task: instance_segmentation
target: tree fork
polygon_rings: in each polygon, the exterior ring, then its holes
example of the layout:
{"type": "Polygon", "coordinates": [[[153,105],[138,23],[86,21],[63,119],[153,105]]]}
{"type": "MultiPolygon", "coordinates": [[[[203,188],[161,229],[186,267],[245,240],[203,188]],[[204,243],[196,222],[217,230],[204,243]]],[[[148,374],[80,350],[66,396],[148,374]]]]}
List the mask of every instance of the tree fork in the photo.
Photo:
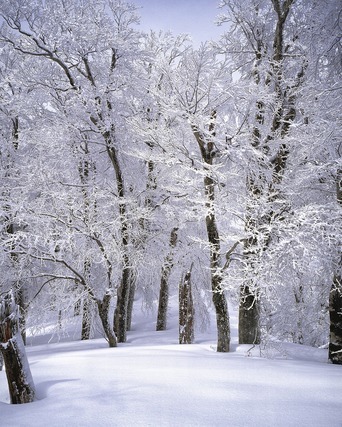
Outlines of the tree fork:
{"type": "Polygon", "coordinates": [[[109,347],[116,347],[117,345],[117,338],[110,324],[109,319],[109,315],[110,303],[112,295],[110,291],[107,291],[102,300],[96,300],[97,305],[99,314],[106,337],[107,341],[108,341],[109,347]]]}

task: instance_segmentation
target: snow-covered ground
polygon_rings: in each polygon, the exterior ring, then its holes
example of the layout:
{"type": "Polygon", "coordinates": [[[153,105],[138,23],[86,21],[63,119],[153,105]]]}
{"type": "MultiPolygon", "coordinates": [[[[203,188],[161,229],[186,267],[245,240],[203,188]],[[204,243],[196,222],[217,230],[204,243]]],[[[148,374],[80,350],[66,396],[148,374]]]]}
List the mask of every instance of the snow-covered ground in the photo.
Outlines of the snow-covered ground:
{"type": "Polygon", "coordinates": [[[35,337],[27,348],[30,365],[37,392],[37,400],[31,404],[10,406],[5,373],[0,371],[0,427],[35,427],[138,426],[185,426],[220,426],[235,427],[244,426],[342,427],[342,367],[327,363],[327,350],[295,345],[282,346],[281,351],[269,349],[270,358],[261,357],[258,348],[248,352],[250,346],[238,346],[236,336],[236,321],[234,317],[232,323],[233,335],[232,352],[224,354],[214,352],[216,338],[214,321],[209,332],[197,334],[195,345],[178,345],[177,314],[174,310],[167,332],[154,332],[155,316],[141,314],[138,309],[133,328],[128,335],[128,342],[113,349],[108,348],[104,339],[95,339],[88,341],[74,341],[66,340],[55,343],[44,343],[45,336],[35,337]]]}

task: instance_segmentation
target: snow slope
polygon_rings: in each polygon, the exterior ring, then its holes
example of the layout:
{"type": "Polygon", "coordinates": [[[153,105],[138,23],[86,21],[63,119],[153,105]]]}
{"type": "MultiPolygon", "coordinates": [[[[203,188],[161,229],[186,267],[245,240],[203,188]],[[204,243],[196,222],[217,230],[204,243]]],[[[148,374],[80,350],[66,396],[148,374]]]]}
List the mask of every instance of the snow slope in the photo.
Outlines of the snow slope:
{"type": "Polygon", "coordinates": [[[273,359],[260,357],[258,348],[248,353],[249,346],[237,346],[236,341],[236,326],[233,318],[233,344],[231,353],[221,354],[214,351],[216,337],[213,323],[210,331],[204,334],[198,334],[194,345],[178,345],[178,334],[175,311],[173,311],[169,329],[164,332],[154,332],[154,317],[150,315],[145,317],[139,312],[133,331],[129,333],[128,342],[111,350],[102,338],[88,341],[70,341],[42,344],[43,337],[37,337],[27,349],[31,369],[39,398],[34,403],[23,405],[9,405],[9,400],[5,372],[0,372],[0,426],[5,427],[33,426],[37,427],[136,426],[183,426],[187,427],[196,426],[279,426],[342,427],[342,367],[327,363],[327,350],[295,345],[287,345],[282,348],[287,352],[273,352],[273,359]]]}

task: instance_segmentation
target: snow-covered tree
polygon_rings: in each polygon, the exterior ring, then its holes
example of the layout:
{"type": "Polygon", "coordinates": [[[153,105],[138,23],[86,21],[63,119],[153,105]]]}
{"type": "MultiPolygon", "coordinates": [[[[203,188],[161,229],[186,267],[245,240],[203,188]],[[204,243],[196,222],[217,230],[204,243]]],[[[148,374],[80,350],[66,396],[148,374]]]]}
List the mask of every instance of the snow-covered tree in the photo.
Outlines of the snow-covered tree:
{"type": "Polygon", "coordinates": [[[242,125],[239,142],[245,148],[246,188],[244,267],[245,279],[241,287],[239,330],[239,342],[258,342],[260,338],[260,321],[267,329],[271,323],[277,331],[299,342],[322,343],[327,331],[327,303],[341,231],[333,188],[335,184],[337,152],[336,137],[340,125],[335,122],[339,108],[334,93],[337,89],[340,52],[337,18],[340,9],[335,1],[318,2],[313,5],[306,1],[279,0],[239,2],[233,0],[220,2],[225,13],[221,18],[221,22],[229,21],[229,26],[222,40],[221,49],[231,56],[231,69],[235,74],[237,85],[243,84],[239,92],[245,106],[240,111],[242,125]],[[330,114],[324,109],[329,105],[330,114]]]}
{"type": "MultiPolygon", "coordinates": [[[[45,132],[54,121],[62,130],[67,143],[66,151],[78,168],[78,192],[73,187],[76,167],[67,170],[72,181],[62,180],[64,197],[72,196],[70,204],[61,202],[57,207],[58,213],[46,211],[40,216],[54,220],[59,232],[63,228],[61,239],[69,241],[68,232],[82,236],[79,247],[81,251],[78,268],[74,268],[73,264],[53,254],[39,250],[29,256],[37,259],[41,257],[47,262],[56,264],[82,277],[83,290],[90,292],[85,279],[89,272],[89,256],[86,252],[90,242],[100,253],[107,272],[108,288],[104,294],[104,300],[110,302],[109,297],[117,287],[116,331],[119,341],[124,341],[126,336],[127,306],[133,266],[131,222],[136,220],[135,196],[129,193],[130,183],[125,179],[124,160],[130,139],[125,124],[130,97],[129,91],[137,82],[137,75],[133,65],[138,56],[138,36],[130,27],[136,20],[134,7],[122,2],[85,2],[63,1],[58,4],[20,1],[10,4],[2,4],[3,22],[1,40],[21,55],[37,60],[42,66],[31,69],[30,78],[36,88],[43,89],[46,98],[44,103],[48,117],[43,124],[45,132]],[[120,246],[118,263],[121,267],[120,286],[113,284],[113,265],[115,257],[107,252],[103,239],[112,239],[110,246],[116,250],[120,246]],[[85,181],[89,178],[90,168],[111,169],[111,174],[101,174],[101,189],[93,188],[85,181]],[[102,223],[100,235],[97,226],[104,218],[107,223],[105,227],[102,223]],[[105,197],[111,198],[111,202],[100,205],[99,200],[103,201],[105,197]],[[77,202],[82,209],[76,210],[77,202]]],[[[59,182],[58,171],[53,170],[57,174],[52,178],[59,182]]],[[[49,238],[44,243],[52,243],[49,238]]],[[[48,203],[48,196],[43,200],[48,203]]]]}
{"type": "Polygon", "coordinates": [[[50,307],[62,319],[70,312],[82,313],[82,339],[89,339],[100,317],[102,331],[111,346],[126,340],[136,288],[144,294],[147,305],[159,300],[157,329],[165,329],[169,294],[181,283],[180,293],[196,306],[189,311],[191,323],[205,305],[202,289],[209,291],[215,308],[218,334],[218,351],[229,352],[230,332],[227,295],[240,303],[240,343],[258,343],[266,331],[273,337],[314,345],[326,344],[328,332],[329,295],[331,323],[330,358],[336,362],[340,353],[340,276],[341,262],[340,179],[339,102],[340,44],[338,29],[339,6],[332,0],[310,3],[305,0],[222,0],[221,24],[229,23],[220,43],[193,48],[185,36],[137,33],[135,8],[120,0],[80,1],[0,0],[2,21],[0,34],[1,64],[0,87],[1,153],[1,259],[6,271],[1,280],[1,290],[15,289],[18,303],[38,318],[43,312],[36,307],[50,307]],[[116,298],[114,320],[111,313],[116,298]]]}
{"type": "MultiPolygon", "coordinates": [[[[209,45],[205,45],[196,51],[188,47],[175,62],[161,61],[157,63],[162,78],[155,94],[159,111],[159,120],[153,123],[158,148],[168,155],[170,164],[173,168],[173,179],[169,185],[179,184],[179,198],[187,197],[184,207],[182,222],[185,233],[187,225],[193,221],[202,222],[207,235],[206,242],[202,240],[203,234],[193,237],[205,247],[209,254],[210,287],[216,312],[218,336],[218,351],[224,352],[229,350],[230,335],[227,302],[221,285],[222,273],[220,240],[216,210],[219,204],[215,197],[215,189],[220,187],[221,171],[224,161],[224,152],[226,139],[223,115],[227,113],[227,101],[231,96],[227,87],[231,80],[226,71],[224,61],[217,57],[209,45]]],[[[197,253],[194,245],[192,257],[197,253]]],[[[192,259],[188,260],[189,264],[184,268],[188,269],[192,259]]],[[[150,125],[150,138],[153,133],[150,125]]]]}

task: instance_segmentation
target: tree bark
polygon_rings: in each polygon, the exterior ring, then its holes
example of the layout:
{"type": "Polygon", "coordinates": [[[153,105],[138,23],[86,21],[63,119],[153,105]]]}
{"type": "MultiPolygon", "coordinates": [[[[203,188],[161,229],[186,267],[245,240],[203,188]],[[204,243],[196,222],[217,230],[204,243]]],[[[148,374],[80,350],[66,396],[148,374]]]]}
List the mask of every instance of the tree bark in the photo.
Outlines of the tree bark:
{"type": "MultiPolygon", "coordinates": [[[[211,283],[211,287],[213,303],[215,308],[218,340],[217,341],[217,352],[229,352],[230,346],[230,328],[228,306],[222,285],[222,275],[220,257],[220,239],[216,219],[214,206],[215,196],[215,182],[210,173],[210,167],[215,156],[215,150],[212,141],[207,141],[204,135],[201,134],[196,126],[192,126],[193,133],[198,143],[204,165],[208,172],[204,179],[204,187],[206,198],[205,206],[207,210],[206,217],[206,227],[209,245],[210,257],[211,283]]],[[[208,128],[213,136],[215,135],[212,123],[208,128]]],[[[211,118],[214,119],[217,113],[214,111],[211,118]]]]}
{"type": "MultiPolygon", "coordinates": [[[[330,293],[329,300],[330,329],[329,350],[329,360],[335,364],[342,364],[342,279],[341,275],[342,267],[342,257],[340,257],[337,267],[337,271],[334,276],[333,282],[330,293]]],[[[342,205],[342,170],[338,170],[336,181],[336,192],[339,209],[342,205]]]]}
{"type": "MultiPolygon", "coordinates": [[[[212,213],[208,213],[206,219],[207,233],[210,246],[211,285],[214,305],[216,313],[217,333],[218,333],[217,350],[219,352],[229,352],[230,346],[230,329],[228,307],[222,284],[222,277],[220,273],[220,247],[219,236],[214,214],[212,213]]],[[[209,192],[213,192],[213,187],[211,183],[209,187],[206,187],[209,192]]]]}
{"type": "MultiPolygon", "coordinates": [[[[83,298],[82,317],[82,321],[81,340],[87,340],[90,338],[91,328],[91,323],[92,317],[91,313],[92,303],[92,299],[87,295],[83,298]]],[[[84,274],[85,280],[90,281],[90,272],[91,262],[87,256],[84,262],[84,274]]],[[[88,197],[85,197],[85,202],[86,209],[89,205],[88,201],[89,201],[88,197]]],[[[85,212],[85,218],[86,224],[88,221],[88,214],[89,213],[85,212]]],[[[86,177],[88,180],[88,173],[86,177]]]]}
{"type": "Polygon", "coordinates": [[[0,348],[4,361],[10,396],[10,401],[14,404],[29,403],[33,401],[35,397],[35,388],[33,382],[32,377],[27,358],[24,344],[20,333],[19,322],[19,307],[15,302],[13,295],[10,291],[0,302],[0,348]]]}
{"type": "Polygon", "coordinates": [[[117,343],[118,341],[113,329],[110,324],[109,319],[109,313],[111,298],[112,296],[110,291],[107,291],[102,300],[96,300],[99,314],[105,334],[107,340],[109,345],[109,347],[117,347],[117,343]]]}
{"type": "Polygon", "coordinates": [[[131,268],[130,268],[128,255],[125,252],[123,256],[124,260],[124,265],[122,275],[121,283],[118,289],[117,294],[117,302],[114,317],[114,330],[117,336],[118,342],[126,342],[127,336],[127,324],[128,304],[130,292],[131,282],[131,268]]]}
{"type": "Polygon", "coordinates": [[[179,285],[179,344],[192,344],[194,341],[194,316],[195,314],[193,302],[191,284],[191,271],[188,271],[185,276],[181,281],[179,285]]]}
{"type": "Polygon", "coordinates": [[[121,227],[121,238],[123,257],[123,266],[120,286],[119,286],[117,294],[117,303],[114,315],[114,329],[118,342],[126,342],[127,336],[127,323],[128,305],[131,283],[131,270],[132,270],[128,247],[129,243],[128,221],[127,214],[127,208],[125,200],[125,190],[124,181],[117,153],[114,144],[114,126],[112,126],[111,132],[104,132],[103,134],[106,144],[107,153],[114,169],[116,179],[119,202],[119,208],[121,227]]]}
{"type": "MultiPolygon", "coordinates": [[[[329,360],[334,364],[342,364],[342,277],[335,275],[329,298],[330,331],[329,348],[329,360]]],[[[342,259],[340,263],[342,266],[342,259]]]]}
{"type": "Polygon", "coordinates": [[[91,328],[91,309],[92,301],[90,298],[86,297],[84,298],[83,298],[82,319],[82,321],[81,340],[87,340],[90,338],[91,328]]]}
{"type": "Polygon", "coordinates": [[[133,309],[135,295],[136,287],[136,272],[132,268],[131,272],[130,283],[130,287],[128,299],[127,316],[127,328],[126,326],[127,332],[131,330],[132,323],[133,309]]]}
{"type": "Polygon", "coordinates": [[[158,312],[157,317],[156,330],[159,331],[166,330],[167,318],[168,303],[169,295],[169,279],[173,265],[173,249],[175,248],[177,241],[178,237],[177,233],[178,229],[176,227],[172,229],[170,237],[170,252],[166,257],[164,263],[162,267],[160,288],[159,299],[158,312]]]}
{"type": "Polygon", "coordinates": [[[21,283],[19,283],[18,289],[16,293],[16,303],[18,304],[20,311],[19,322],[21,334],[24,345],[26,345],[26,329],[27,305],[26,289],[25,286],[21,283]]]}
{"type": "Polygon", "coordinates": [[[257,293],[254,291],[252,292],[248,285],[243,285],[240,290],[239,317],[239,344],[260,344],[260,327],[259,323],[260,313],[260,304],[257,293]]]}
{"type": "MultiPolygon", "coordinates": [[[[239,321],[238,326],[239,344],[260,344],[260,304],[259,293],[249,278],[248,278],[240,288],[239,307],[239,321]]],[[[244,241],[244,255],[247,265],[249,265],[248,271],[253,271],[253,265],[254,261],[253,258],[256,254],[255,252],[261,249],[256,249],[258,245],[257,238],[253,236],[256,233],[257,221],[250,218],[246,222],[246,232],[253,235],[244,241]]],[[[255,191],[253,191],[253,195],[255,195],[255,191]]]]}

